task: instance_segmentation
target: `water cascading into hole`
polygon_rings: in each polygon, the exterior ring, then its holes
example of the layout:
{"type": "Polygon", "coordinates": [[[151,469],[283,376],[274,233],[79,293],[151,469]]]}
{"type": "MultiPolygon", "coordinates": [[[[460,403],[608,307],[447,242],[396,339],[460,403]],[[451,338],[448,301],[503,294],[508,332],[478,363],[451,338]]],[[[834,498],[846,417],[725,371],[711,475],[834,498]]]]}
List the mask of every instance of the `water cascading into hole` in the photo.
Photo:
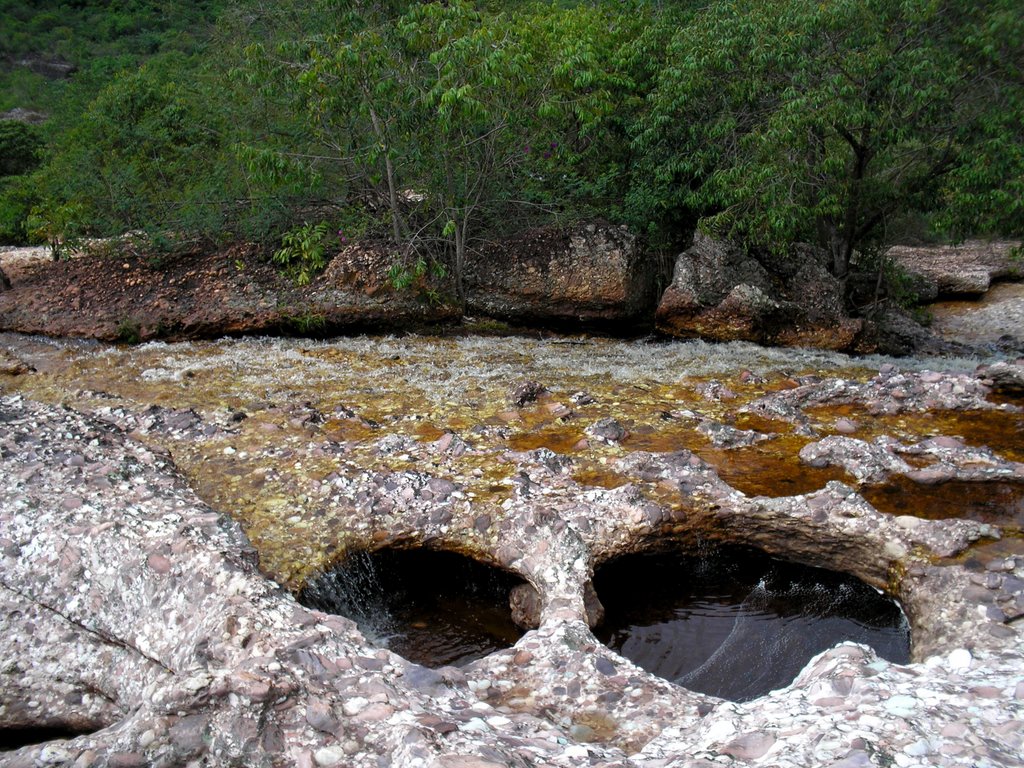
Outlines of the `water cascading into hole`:
{"type": "Polygon", "coordinates": [[[906,616],[895,601],[857,579],[844,574],[777,560],[759,551],[740,547],[721,547],[698,556],[658,553],[626,555],[610,561],[596,571],[594,585],[606,612],[604,624],[595,631],[602,642],[650,672],[690,689],[735,701],[749,700],[790,684],[813,656],[844,641],[868,644],[882,657],[898,664],[910,661],[910,632],[906,616]]]}
{"type": "Polygon", "coordinates": [[[311,580],[298,594],[298,601],[305,606],[352,618],[371,642],[390,649],[409,660],[427,666],[462,665],[514,644],[524,632],[512,621],[509,599],[512,589],[526,582],[513,574],[456,553],[425,549],[384,549],[353,552],[334,568],[311,580]]]}

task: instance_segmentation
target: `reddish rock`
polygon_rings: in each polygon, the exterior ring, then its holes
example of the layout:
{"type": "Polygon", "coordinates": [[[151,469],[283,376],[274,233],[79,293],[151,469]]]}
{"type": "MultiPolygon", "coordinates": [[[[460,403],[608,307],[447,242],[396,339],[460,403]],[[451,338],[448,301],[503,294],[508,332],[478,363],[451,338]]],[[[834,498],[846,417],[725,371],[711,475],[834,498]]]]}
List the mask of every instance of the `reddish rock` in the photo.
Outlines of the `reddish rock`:
{"type": "Polygon", "coordinates": [[[656,329],[672,336],[720,341],[742,340],[782,346],[805,346],[841,350],[861,349],[865,326],[864,321],[846,316],[841,286],[828,272],[818,251],[808,246],[795,246],[785,257],[760,260],[737,247],[697,233],[692,246],[677,258],[672,282],[662,297],[656,313],[656,329]]]}
{"type": "Polygon", "coordinates": [[[468,260],[465,277],[467,311],[516,322],[589,326],[613,326],[621,330],[623,324],[638,326],[649,319],[655,307],[659,268],[641,252],[635,236],[624,227],[593,223],[568,230],[551,227],[531,231],[483,250],[468,260]]]}
{"type": "Polygon", "coordinates": [[[443,297],[455,295],[450,283],[424,284],[397,292],[391,285],[386,274],[395,257],[386,248],[375,246],[350,246],[335,256],[324,273],[302,288],[280,273],[255,246],[240,245],[216,252],[197,252],[163,258],[157,263],[135,255],[112,257],[91,254],[63,262],[36,260],[10,271],[13,288],[0,292],[0,329],[54,336],[88,337],[113,341],[204,338],[232,334],[400,328],[456,320],[462,309],[443,303],[443,297]],[[442,297],[442,303],[425,299],[427,289],[442,297]]]}

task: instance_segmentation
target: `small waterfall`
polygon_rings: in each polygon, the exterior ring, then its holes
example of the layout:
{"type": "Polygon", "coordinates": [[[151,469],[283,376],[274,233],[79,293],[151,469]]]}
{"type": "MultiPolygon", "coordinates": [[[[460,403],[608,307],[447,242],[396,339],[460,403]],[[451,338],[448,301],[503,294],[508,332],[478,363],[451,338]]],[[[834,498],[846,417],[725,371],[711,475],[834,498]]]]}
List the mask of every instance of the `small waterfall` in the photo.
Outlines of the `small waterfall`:
{"type": "Polygon", "coordinates": [[[397,630],[392,603],[401,600],[402,596],[387,592],[383,583],[376,558],[366,551],[357,551],[348,556],[339,567],[324,573],[309,583],[299,594],[297,599],[304,605],[329,613],[345,616],[355,621],[369,641],[383,647],[388,647],[397,630]]]}
{"type": "Polygon", "coordinates": [[[334,568],[311,580],[298,594],[298,601],[307,606],[353,619],[371,643],[388,648],[410,660],[428,666],[461,665],[513,644],[523,633],[512,621],[509,596],[513,588],[525,582],[514,575],[455,553],[420,548],[354,552],[334,568]]]}

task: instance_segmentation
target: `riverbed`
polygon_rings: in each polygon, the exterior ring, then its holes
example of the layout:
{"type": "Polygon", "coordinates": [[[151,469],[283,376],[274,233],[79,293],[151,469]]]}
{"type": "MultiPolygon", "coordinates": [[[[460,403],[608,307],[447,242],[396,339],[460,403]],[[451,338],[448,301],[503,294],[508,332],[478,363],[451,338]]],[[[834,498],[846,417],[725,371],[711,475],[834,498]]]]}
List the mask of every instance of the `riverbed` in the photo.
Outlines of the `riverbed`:
{"type": "MultiPolygon", "coordinates": [[[[5,334],[0,343],[34,371],[0,378],[8,492],[0,508],[23,543],[3,550],[18,592],[10,617],[30,615],[44,598],[24,599],[35,587],[81,625],[101,627],[120,675],[98,676],[77,643],[43,644],[32,651],[55,671],[35,677],[33,700],[78,711],[50,680],[82,678],[105,693],[101,719],[67,744],[67,755],[178,756],[208,749],[241,761],[282,754],[301,764],[369,766],[404,758],[409,765],[552,765],[659,766],[730,757],[763,764],[964,765],[1007,765],[1022,742],[1019,640],[1014,617],[1024,608],[1024,540],[1020,535],[1024,418],[1016,399],[991,392],[975,358],[889,359],[730,344],[526,336],[366,336],[325,340],[257,338],[121,346],[5,334]],[[709,588],[750,609],[718,632],[740,649],[746,636],[730,629],[792,610],[775,599],[838,584],[837,594],[887,595],[899,603],[888,626],[912,644],[895,655],[829,638],[816,646],[800,623],[787,630],[811,650],[756,692],[742,688],[758,659],[714,669],[710,696],[689,690],[690,672],[661,672],[671,683],[641,670],[650,658],[606,649],[587,628],[598,621],[589,587],[604,566],[630,554],[705,556],[721,543],[755,547],[789,562],[843,572],[803,581],[756,572],[709,588]],[[537,601],[523,636],[458,670],[410,665],[373,633],[297,605],[274,581],[296,595],[310,580],[356,553],[453,553],[515,577],[537,601]],[[237,520],[257,551],[252,571],[220,562],[248,556],[220,515],[237,520]],[[77,591],[54,587],[70,575],[82,581],[77,591]],[[203,739],[189,738],[188,723],[203,723],[203,739]]],[[[38,617],[9,629],[18,649],[53,619],[38,617]]],[[[721,615],[690,593],[673,611],[721,615]]],[[[436,641],[440,632],[421,611],[410,622],[436,641]]],[[[411,570],[420,587],[440,574],[428,563],[411,570]]],[[[37,755],[57,754],[53,745],[25,747],[37,755]]],[[[60,622],[46,636],[74,637],[60,622]]]]}
{"type": "MultiPolygon", "coordinates": [[[[769,422],[743,410],[761,396],[824,375],[865,381],[885,365],[914,370],[972,371],[978,360],[859,358],[825,352],[765,348],[743,343],[712,345],[701,342],[627,341],[598,338],[371,336],[327,340],[256,338],[132,346],[5,335],[0,341],[37,370],[31,375],[0,381],[3,390],[97,414],[118,423],[148,442],[166,448],[206,502],[239,520],[260,552],[262,566],[270,576],[295,589],[345,549],[345,532],[322,500],[331,476],[423,469],[456,483],[480,514],[497,511],[514,496],[515,465],[508,454],[543,448],[571,457],[580,486],[612,488],[628,482],[610,467],[628,452],[692,450],[716,467],[727,482],[750,495],[784,496],[817,490],[843,473],[816,470],[800,462],[798,451],[812,439],[783,422],[769,422]],[[722,448],[707,435],[707,421],[759,431],[770,439],[749,447],[722,448]],[[523,381],[535,381],[547,390],[521,408],[510,402],[508,390],[523,381]],[[588,437],[587,428],[610,418],[625,432],[619,440],[588,437]],[[434,446],[453,437],[465,445],[456,457],[434,446]]],[[[1020,420],[1009,414],[947,412],[858,419],[857,437],[873,438],[884,433],[909,443],[939,434],[963,434],[972,442],[996,443],[1011,459],[1021,461],[1020,420]]],[[[834,434],[856,413],[827,409],[813,417],[818,436],[834,434]]]]}

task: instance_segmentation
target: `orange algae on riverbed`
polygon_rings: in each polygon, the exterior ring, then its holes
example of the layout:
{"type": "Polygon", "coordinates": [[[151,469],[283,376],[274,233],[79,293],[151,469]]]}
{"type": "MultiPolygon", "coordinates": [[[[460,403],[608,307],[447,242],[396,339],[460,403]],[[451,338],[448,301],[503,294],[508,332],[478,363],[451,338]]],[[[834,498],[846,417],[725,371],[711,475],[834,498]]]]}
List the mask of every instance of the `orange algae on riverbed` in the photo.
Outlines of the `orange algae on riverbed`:
{"type": "Polygon", "coordinates": [[[959,437],[965,444],[976,447],[987,447],[1010,461],[1024,462],[1024,413],[996,408],[989,410],[942,410],[893,414],[868,414],[860,404],[839,404],[808,408],[805,412],[814,427],[823,434],[838,434],[836,423],[843,418],[857,425],[849,436],[868,442],[886,434],[908,445],[938,436],[959,437]]]}
{"type": "Polygon", "coordinates": [[[922,484],[904,476],[895,476],[881,484],[865,487],[860,491],[866,500],[879,511],[894,515],[907,515],[933,520],[965,518],[1018,530],[1024,529],[1024,482],[975,482],[954,480],[936,484],[922,484]]]}
{"type": "MultiPolygon", "coordinates": [[[[651,345],[596,339],[570,343],[521,339],[359,338],[323,342],[253,339],[130,347],[55,345],[43,341],[19,340],[40,372],[1,383],[2,389],[87,410],[110,409],[140,414],[152,406],[196,410],[204,423],[222,425],[210,436],[151,431],[138,437],[167,449],[204,501],[238,519],[259,551],[263,570],[291,588],[329,564],[347,547],[374,532],[351,527],[353,511],[328,504],[333,478],[350,479],[365,473],[415,472],[449,479],[459,487],[459,513],[452,525],[471,525],[475,516],[502,517],[503,505],[515,500],[517,455],[538,448],[552,449],[568,462],[560,482],[608,490],[632,483],[651,499],[682,514],[701,501],[682,497],[678,490],[620,475],[614,462],[634,451],[668,452],[689,450],[715,467],[724,481],[748,495],[780,496],[817,491],[832,479],[853,483],[839,468],[815,469],[799,462],[798,451],[814,437],[799,435],[788,422],[741,411],[743,406],[769,393],[798,386],[796,378],[808,372],[865,381],[875,374],[867,367],[851,368],[849,358],[796,352],[681,344],[651,345]],[[717,448],[700,427],[709,423],[758,432],[767,439],[747,447],[717,448]],[[528,378],[539,381],[551,391],[536,402],[517,409],[507,400],[510,385],[528,378]],[[628,433],[621,443],[606,444],[587,435],[587,427],[604,418],[615,418],[628,433]],[[454,451],[437,442],[451,431],[461,442],[454,451]],[[576,406],[572,395],[584,391],[592,402],[576,406]],[[739,371],[754,367],[757,375],[740,375],[739,371]],[[393,447],[381,450],[385,437],[393,447]]],[[[958,435],[971,445],[985,444],[1015,460],[1022,460],[1024,416],[1003,411],[951,412],[870,416],[854,405],[808,409],[811,424],[823,435],[834,432],[839,417],[858,422],[858,439],[890,434],[907,444],[938,434],[958,435]]]]}

